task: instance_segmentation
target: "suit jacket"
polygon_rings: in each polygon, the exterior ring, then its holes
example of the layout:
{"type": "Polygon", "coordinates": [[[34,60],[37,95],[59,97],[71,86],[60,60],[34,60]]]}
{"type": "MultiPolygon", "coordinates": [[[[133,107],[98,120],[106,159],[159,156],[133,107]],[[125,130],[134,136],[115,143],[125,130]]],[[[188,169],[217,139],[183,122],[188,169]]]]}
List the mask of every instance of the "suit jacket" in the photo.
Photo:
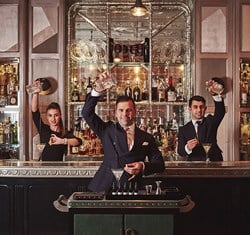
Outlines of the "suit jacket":
{"type": "MultiPolygon", "coordinates": [[[[91,191],[100,192],[104,191],[107,192],[111,189],[112,183],[116,181],[110,168],[123,168],[128,163],[143,161],[145,164],[144,175],[147,175],[164,171],[165,167],[161,152],[160,152],[152,135],[136,127],[135,126],[134,144],[133,148],[129,151],[127,143],[127,138],[125,130],[121,127],[119,123],[115,123],[111,121],[105,122],[95,113],[95,107],[99,98],[89,95],[82,110],[82,116],[91,128],[101,140],[104,151],[104,160],[89,185],[91,191]],[[147,156],[148,160],[145,162],[147,156]]],[[[130,177],[125,171],[121,178],[121,185],[130,177]]],[[[138,174],[133,180],[140,183],[142,178],[142,174],[138,174]]]]}
{"type": "Polygon", "coordinates": [[[221,102],[215,102],[215,110],[214,115],[209,115],[203,119],[202,123],[199,126],[199,134],[198,132],[199,140],[199,144],[193,149],[191,154],[188,155],[185,150],[185,146],[188,140],[196,138],[196,133],[195,128],[191,120],[185,125],[179,128],[178,137],[178,154],[184,157],[187,157],[187,160],[194,161],[201,161],[206,160],[206,154],[204,149],[201,144],[206,142],[213,143],[208,153],[208,157],[209,157],[211,161],[223,161],[222,152],[217,143],[217,131],[220,124],[225,114],[225,109],[224,100],[221,102]]]}

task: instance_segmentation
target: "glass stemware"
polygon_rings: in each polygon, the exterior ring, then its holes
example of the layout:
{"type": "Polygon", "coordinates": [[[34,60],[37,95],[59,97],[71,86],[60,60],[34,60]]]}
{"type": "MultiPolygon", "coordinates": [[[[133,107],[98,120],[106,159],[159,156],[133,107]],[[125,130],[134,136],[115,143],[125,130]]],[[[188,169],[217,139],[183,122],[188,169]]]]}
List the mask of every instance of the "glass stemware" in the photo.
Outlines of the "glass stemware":
{"type": "Polygon", "coordinates": [[[42,153],[44,149],[46,144],[44,143],[40,143],[36,145],[37,151],[38,149],[39,156],[38,161],[42,160],[41,159],[42,153]]]}
{"type": "Polygon", "coordinates": [[[124,171],[122,168],[118,168],[118,169],[111,168],[111,170],[114,176],[115,176],[117,189],[119,190],[120,184],[120,179],[124,171]]]}
{"type": "Polygon", "coordinates": [[[160,184],[163,182],[161,181],[157,181],[155,182],[156,184],[156,190],[155,194],[157,195],[161,195],[162,194],[162,190],[160,184]]]}
{"type": "Polygon", "coordinates": [[[206,155],[206,162],[209,162],[210,160],[208,156],[208,153],[210,149],[212,144],[210,143],[202,143],[202,145],[205,151],[206,155]]]}
{"type": "Polygon", "coordinates": [[[37,150],[40,152],[38,153],[42,153],[42,152],[45,147],[45,143],[40,143],[38,144],[37,145],[37,150]]]}

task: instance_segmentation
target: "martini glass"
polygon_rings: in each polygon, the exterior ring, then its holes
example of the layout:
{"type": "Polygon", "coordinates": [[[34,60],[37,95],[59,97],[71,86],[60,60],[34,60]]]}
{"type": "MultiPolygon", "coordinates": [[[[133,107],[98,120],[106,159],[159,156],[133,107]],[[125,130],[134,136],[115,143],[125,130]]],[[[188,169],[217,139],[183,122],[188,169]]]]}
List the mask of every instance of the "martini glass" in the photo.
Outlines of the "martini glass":
{"type": "Polygon", "coordinates": [[[119,190],[120,186],[119,188],[120,184],[120,179],[124,171],[122,168],[118,168],[118,169],[111,168],[111,170],[114,176],[115,176],[117,189],[119,190]]]}
{"type": "Polygon", "coordinates": [[[210,143],[202,143],[202,145],[206,153],[206,162],[209,162],[210,160],[208,156],[208,153],[210,149],[212,144],[210,143]]]}
{"type": "Polygon", "coordinates": [[[41,160],[41,156],[43,151],[45,147],[45,143],[40,143],[36,145],[37,149],[39,153],[39,159],[37,160],[41,160]]]}
{"type": "Polygon", "coordinates": [[[45,143],[40,143],[38,144],[37,145],[37,150],[40,152],[38,153],[42,153],[43,150],[45,146],[45,143]]]}
{"type": "Polygon", "coordinates": [[[163,194],[162,193],[162,190],[160,186],[160,184],[163,182],[161,181],[157,181],[155,182],[156,184],[156,193],[154,194],[159,195],[163,194]]]}

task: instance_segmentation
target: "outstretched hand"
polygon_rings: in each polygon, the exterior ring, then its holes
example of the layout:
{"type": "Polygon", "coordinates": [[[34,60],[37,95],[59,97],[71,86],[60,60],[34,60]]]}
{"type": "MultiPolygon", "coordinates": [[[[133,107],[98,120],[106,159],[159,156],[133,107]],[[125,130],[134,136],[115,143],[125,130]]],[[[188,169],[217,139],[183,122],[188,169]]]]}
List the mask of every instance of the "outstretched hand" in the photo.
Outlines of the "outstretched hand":
{"type": "Polygon", "coordinates": [[[108,89],[113,88],[111,87],[115,85],[115,84],[110,74],[106,72],[102,72],[104,73],[100,73],[97,77],[94,83],[94,89],[98,92],[103,92],[108,89]]]}
{"type": "Polygon", "coordinates": [[[221,81],[213,79],[210,80],[206,82],[207,91],[212,95],[221,95],[224,90],[224,83],[221,82],[221,81]]]}

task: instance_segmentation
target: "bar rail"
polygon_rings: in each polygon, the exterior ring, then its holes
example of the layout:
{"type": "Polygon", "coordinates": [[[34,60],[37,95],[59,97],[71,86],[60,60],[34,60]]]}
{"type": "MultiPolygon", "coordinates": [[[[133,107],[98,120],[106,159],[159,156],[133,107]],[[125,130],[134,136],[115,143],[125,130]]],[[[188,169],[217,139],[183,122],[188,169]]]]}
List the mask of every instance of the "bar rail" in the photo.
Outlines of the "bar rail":
{"type": "MultiPolygon", "coordinates": [[[[53,177],[58,178],[92,178],[96,172],[99,167],[101,162],[74,161],[54,162],[25,161],[24,161],[10,160],[0,160],[0,177],[17,177],[32,178],[36,177],[41,178],[49,178],[53,177]]],[[[250,177],[250,161],[243,161],[221,162],[195,162],[175,161],[171,162],[167,161],[165,164],[166,168],[164,172],[159,174],[150,175],[149,178],[156,177],[166,178],[177,177],[200,177],[198,178],[207,177],[214,177],[218,178],[223,177],[250,177]]]]}

